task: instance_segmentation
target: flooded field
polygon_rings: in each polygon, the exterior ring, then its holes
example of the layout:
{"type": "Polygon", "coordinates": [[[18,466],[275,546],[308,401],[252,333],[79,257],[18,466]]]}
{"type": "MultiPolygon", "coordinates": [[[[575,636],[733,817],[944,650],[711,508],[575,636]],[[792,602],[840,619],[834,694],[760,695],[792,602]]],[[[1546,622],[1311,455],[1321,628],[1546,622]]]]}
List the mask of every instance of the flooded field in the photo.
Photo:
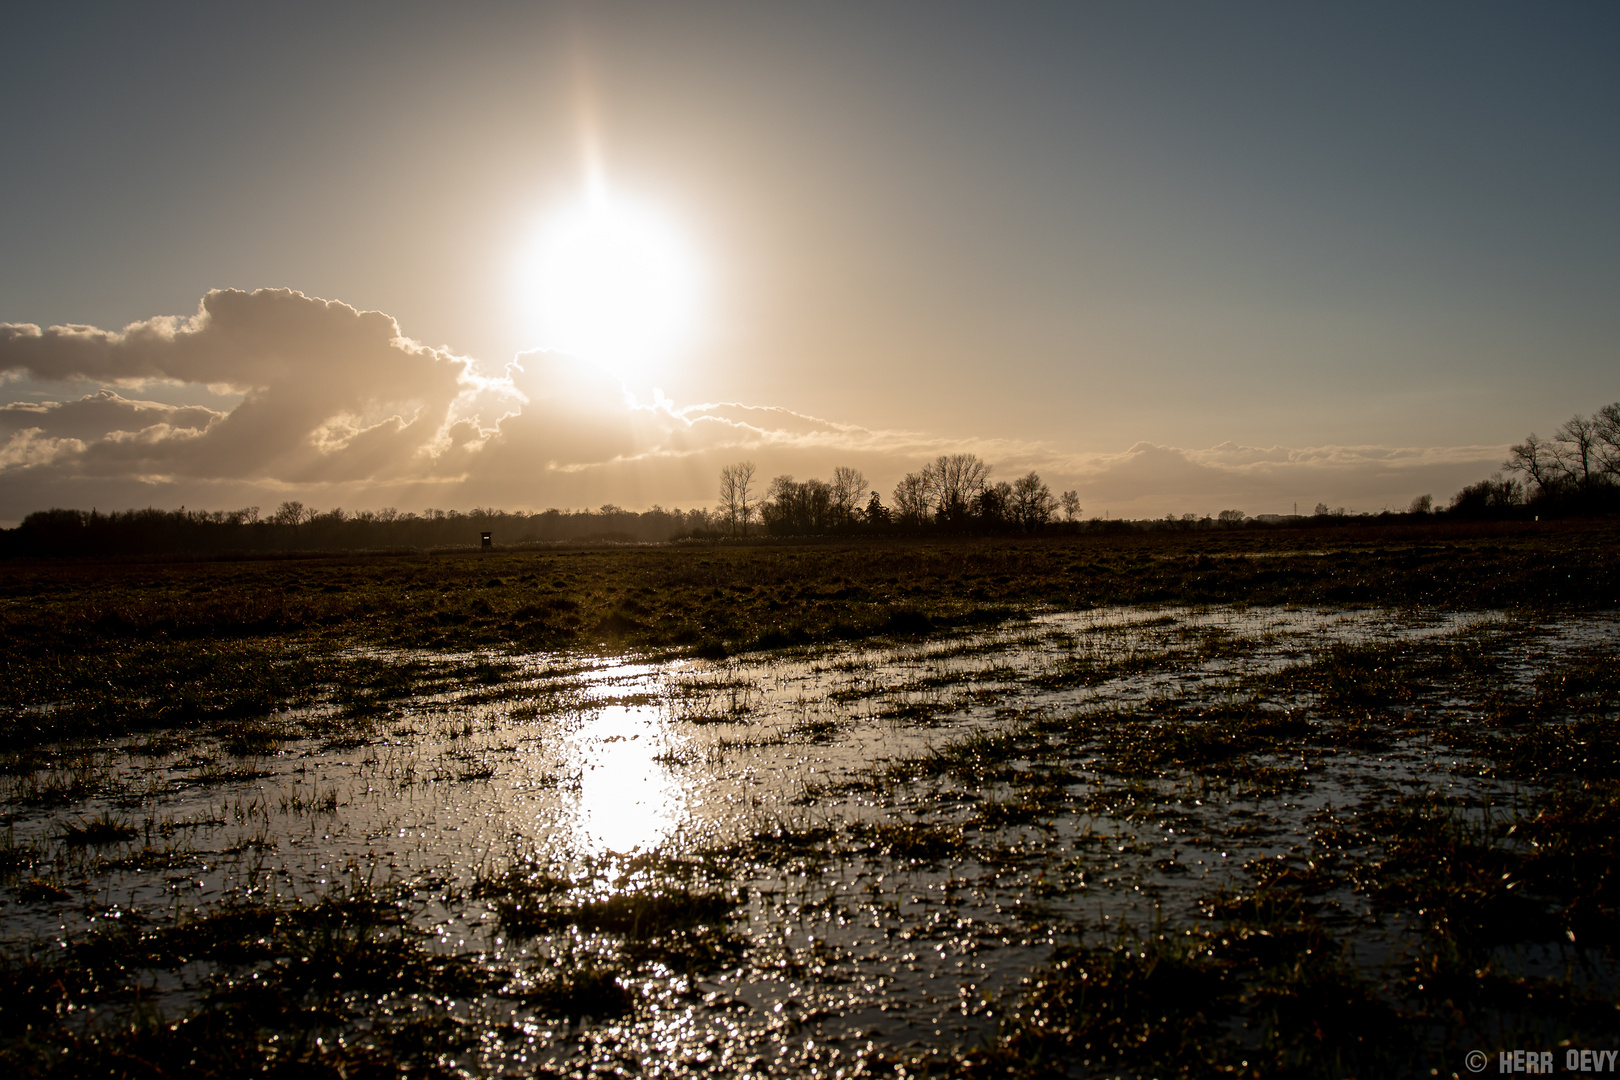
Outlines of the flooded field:
{"type": "Polygon", "coordinates": [[[1017,617],[987,629],[696,659],[691,656],[344,649],[318,693],[286,709],[15,749],[1,763],[5,1060],[33,1073],[183,1061],[190,1072],[232,1072],[244,1053],[267,1073],[503,1075],[1453,1075],[1470,1049],[1612,1046],[1616,1017],[1616,729],[1620,724],[1620,617],[1208,606],[1098,609],[1017,617]]]}

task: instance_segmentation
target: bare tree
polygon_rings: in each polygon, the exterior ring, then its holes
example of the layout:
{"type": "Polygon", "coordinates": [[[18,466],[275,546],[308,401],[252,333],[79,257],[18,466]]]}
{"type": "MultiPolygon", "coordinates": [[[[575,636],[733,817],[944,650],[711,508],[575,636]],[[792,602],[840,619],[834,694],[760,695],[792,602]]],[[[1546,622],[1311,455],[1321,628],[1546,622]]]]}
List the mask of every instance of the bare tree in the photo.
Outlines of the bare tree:
{"type": "Polygon", "coordinates": [[[753,462],[747,461],[724,467],[720,475],[720,509],[733,535],[746,535],[754,510],[752,486],[757,468],[753,462]]]}
{"type": "Polygon", "coordinates": [[[1409,505],[1408,514],[1430,514],[1433,509],[1433,497],[1429,494],[1423,494],[1414,498],[1409,505]]]}
{"type": "Polygon", "coordinates": [[[277,524],[288,525],[296,528],[314,515],[299,501],[291,500],[282,502],[270,520],[277,524]]]}
{"type": "Polygon", "coordinates": [[[1498,472],[1490,478],[1465,487],[1453,496],[1450,503],[1450,512],[1462,516],[1488,516],[1495,512],[1508,511],[1525,504],[1525,492],[1519,480],[1510,478],[1505,479],[1498,472]]]}
{"type": "Polygon", "coordinates": [[[1590,417],[1576,415],[1558,428],[1551,439],[1543,440],[1533,433],[1525,441],[1510,448],[1510,456],[1503,464],[1504,470],[1521,474],[1534,488],[1533,495],[1548,496],[1573,492],[1585,494],[1620,482],[1620,402],[1603,407],[1590,417]]]}
{"type": "Polygon", "coordinates": [[[1036,472],[1032,471],[1012,484],[1011,502],[1013,516],[1024,530],[1039,529],[1050,521],[1058,506],[1058,502],[1036,472]]]}
{"type": "Polygon", "coordinates": [[[857,468],[840,466],[834,469],[831,485],[832,509],[842,525],[854,519],[868,490],[868,484],[863,474],[857,468]]]}
{"type": "Polygon", "coordinates": [[[941,456],[925,468],[922,474],[937,516],[948,522],[958,522],[966,519],[970,514],[976,500],[986,487],[991,468],[974,454],[952,454],[941,456]]]}
{"type": "Polygon", "coordinates": [[[756,512],[757,499],[753,487],[756,471],[755,463],[748,461],[736,464],[737,487],[742,533],[745,537],[756,512]]]}
{"type": "Polygon", "coordinates": [[[1604,476],[1611,482],[1620,482],[1620,401],[1603,407],[1593,417],[1596,439],[1596,453],[1604,476]]]}
{"type": "Polygon", "coordinates": [[[735,466],[726,466],[720,471],[718,498],[718,511],[727,525],[728,531],[735,535],[740,512],[735,473],[735,466]]]}
{"type": "Polygon", "coordinates": [[[1598,443],[1598,426],[1594,419],[1586,418],[1576,414],[1556,431],[1555,454],[1562,470],[1581,491],[1590,490],[1593,482],[1592,471],[1594,454],[1598,443]]]}
{"type": "Polygon", "coordinates": [[[932,508],[928,483],[923,472],[906,474],[897,485],[893,493],[894,515],[899,524],[915,527],[924,523],[928,520],[932,508]]]}
{"type": "Polygon", "coordinates": [[[1060,505],[1066,520],[1071,522],[1078,518],[1082,511],[1077,491],[1072,490],[1061,493],[1060,505]]]}
{"type": "Polygon", "coordinates": [[[835,506],[834,489],[828,482],[813,478],[800,485],[799,516],[806,530],[813,532],[824,532],[844,520],[842,512],[835,506]]]}
{"type": "Polygon", "coordinates": [[[1510,447],[1510,457],[1503,465],[1503,470],[1521,473],[1541,490],[1552,486],[1558,473],[1558,459],[1546,442],[1532,432],[1523,443],[1510,447]]]}
{"type": "Polygon", "coordinates": [[[786,533],[796,531],[793,527],[800,486],[791,475],[781,475],[772,479],[759,506],[762,525],[769,533],[786,533]]]}
{"type": "Polygon", "coordinates": [[[773,480],[768,490],[766,500],[759,504],[762,521],[772,533],[785,534],[817,533],[826,531],[835,522],[836,514],[833,503],[833,487],[819,478],[797,483],[791,476],[779,476],[773,480]]]}

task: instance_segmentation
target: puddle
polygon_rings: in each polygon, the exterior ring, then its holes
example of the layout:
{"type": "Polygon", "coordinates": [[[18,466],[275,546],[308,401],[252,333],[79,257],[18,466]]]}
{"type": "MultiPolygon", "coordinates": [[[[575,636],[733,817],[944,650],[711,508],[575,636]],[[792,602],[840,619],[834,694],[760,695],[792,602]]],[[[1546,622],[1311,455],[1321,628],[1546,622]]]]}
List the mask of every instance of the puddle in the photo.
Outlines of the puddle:
{"type": "MultiPolygon", "coordinates": [[[[1326,821],[1354,806],[1421,791],[1477,808],[1512,798],[1516,785],[1461,766],[1466,757],[1423,726],[1354,744],[1246,751],[1239,773],[1170,767],[1155,775],[1124,774],[1119,764],[1160,736],[1138,719],[1254,703],[1307,719],[1326,699],[1314,690],[1265,682],[1335,651],[1434,641],[1498,640],[1498,694],[1528,693],[1539,673],[1582,651],[1615,652],[1620,623],[1613,615],[1519,624],[1499,615],[1214,608],[1049,613],[981,633],[706,661],[624,662],[581,656],[522,656],[501,680],[393,701],[363,743],[289,739],[271,753],[240,758],[195,738],[184,751],[147,756],[122,746],[80,746],[43,773],[5,778],[11,849],[38,849],[37,864],[13,881],[1,938],[13,955],[83,941],[111,922],[171,925],[244,902],[311,903],[335,890],[393,889],[434,950],[525,978],[601,966],[635,999],[623,1016],[549,1016],[508,992],[466,997],[449,1006],[462,1021],[493,1034],[466,1052],[472,1071],[492,1074],[633,1060],[645,1073],[811,1071],[910,1046],[968,1046],[993,1036],[1009,994],[1062,943],[1116,940],[1129,928],[1208,921],[1208,898],[1251,885],[1258,860],[1300,860],[1326,821]],[[638,946],[654,919],[685,928],[682,905],[715,905],[708,929],[681,929],[684,951],[638,946]],[[136,830],[122,841],[67,844],[64,825],[100,817],[136,830]],[[1096,740],[1044,754],[1068,736],[1028,734],[1069,717],[1096,740]],[[85,795],[39,806],[48,786],[85,795]],[[1131,719],[1122,733],[1104,729],[1096,715],[1131,719]],[[614,896],[644,905],[619,921],[614,896]]],[[[1402,954],[1410,929],[1400,918],[1373,919],[1364,895],[1330,893],[1333,920],[1365,923],[1355,940],[1359,963],[1376,966],[1402,954]]],[[[208,964],[151,984],[143,1006],[178,1011],[195,1005],[208,964]]],[[[1479,693],[1440,681],[1401,709],[1478,710],[1479,693]]],[[[381,662],[443,663],[442,655],[370,653],[381,662]]],[[[275,717],[286,724],[320,719],[324,707],[275,717]]]]}

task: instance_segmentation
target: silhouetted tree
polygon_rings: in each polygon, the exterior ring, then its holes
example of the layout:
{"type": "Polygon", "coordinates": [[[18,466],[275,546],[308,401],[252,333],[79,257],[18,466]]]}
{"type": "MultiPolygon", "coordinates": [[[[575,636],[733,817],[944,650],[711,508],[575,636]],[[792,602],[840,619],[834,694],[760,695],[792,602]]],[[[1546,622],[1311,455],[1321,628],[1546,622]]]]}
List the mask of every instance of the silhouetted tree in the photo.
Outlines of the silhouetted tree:
{"type": "Polygon", "coordinates": [[[914,528],[926,523],[930,516],[931,506],[928,482],[923,472],[907,473],[897,485],[892,496],[896,523],[906,527],[914,528]]]}
{"type": "Polygon", "coordinates": [[[746,535],[753,512],[752,489],[756,468],[753,462],[746,461],[724,467],[720,475],[719,499],[721,512],[730,530],[733,535],[746,535]]]}
{"type": "Polygon", "coordinates": [[[1002,530],[1015,523],[1013,515],[1013,491],[1012,486],[1003,481],[983,488],[975,500],[973,510],[983,527],[992,530],[1002,530]]]}
{"type": "Polygon", "coordinates": [[[1454,514],[1465,517],[1496,516],[1502,513],[1513,511],[1525,504],[1525,494],[1523,486],[1517,479],[1505,479],[1497,472],[1491,478],[1465,487],[1454,495],[1450,503],[1450,511],[1454,514]]]}
{"type": "MultiPolygon", "coordinates": [[[[1620,480],[1620,403],[1613,403],[1586,417],[1577,414],[1558,428],[1552,439],[1544,440],[1532,432],[1523,443],[1512,446],[1502,469],[1523,476],[1527,497],[1535,501],[1591,508],[1611,497],[1620,480]]],[[[1469,506],[1478,503],[1478,492],[1469,496],[1469,506]]]]}
{"type": "Polygon", "coordinates": [[[281,503],[271,519],[274,523],[293,527],[295,529],[307,519],[308,513],[304,505],[300,501],[292,500],[281,503]]]}
{"type": "Polygon", "coordinates": [[[1597,437],[1597,426],[1592,419],[1576,415],[1559,428],[1553,446],[1560,468],[1580,491],[1588,491],[1594,484],[1593,468],[1597,437]]]}
{"type": "Polygon", "coordinates": [[[830,487],[833,508],[837,525],[847,525],[854,521],[868,489],[866,478],[857,468],[840,466],[834,470],[830,487]]]}
{"type": "Polygon", "coordinates": [[[1604,475],[1612,482],[1620,482],[1620,401],[1603,407],[1593,417],[1595,428],[1597,458],[1604,475]]]}
{"type": "Polygon", "coordinates": [[[1066,521],[1072,522],[1078,518],[1082,511],[1077,491],[1071,490],[1062,493],[1060,504],[1066,521]]]}
{"type": "Polygon", "coordinates": [[[835,517],[831,485],[816,478],[798,483],[790,476],[779,476],[773,480],[768,490],[766,500],[760,504],[761,518],[770,532],[778,534],[799,534],[824,532],[832,525],[835,517]]]}
{"type": "Polygon", "coordinates": [[[1414,498],[1407,509],[1410,514],[1428,514],[1432,512],[1433,506],[1433,499],[1431,494],[1424,494],[1414,498]]]}
{"type": "Polygon", "coordinates": [[[1548,490],[1555,484],[1558,473],[1557,458],[1545,442],[1532,432],[1523,443],[1511,446],[1509,459],[1503,465],[1504,470],[1521,473],[1539,491],[1548,490]]]}
{"type": "Polygon", "coordinates": [[[1058,503],[1047,486],[1036,472],[1032,471],[1012,484],[1011,503],[1013,516],[1021,528],[1028,530],[1039,529],[1047,524],[1056,510],[1058,503]]]}
{"type": "Polygon", "coordinates": [[[792,531],[791,522],[798,486],[792,475],[783,475],[774,478],[767,487],[759,506],[762,525],[768,532],[782,534],[792,531]]]}
{"type": "Polygon", "coordinates": [[[922,475],[936,517],[944,523],[959,523],[968,519],[980,494],[985,490],[991,468],[974,454],[951,454],[941,456],[925,468],[922,475]]]}
{"type": "Polygon", "coordinates": [[[888,510],[881,502],[879,494],[876,490],[872,490],[864,512],[866,526],[870,528],[880,529],[890,524],[890,515],[888,510]]]}

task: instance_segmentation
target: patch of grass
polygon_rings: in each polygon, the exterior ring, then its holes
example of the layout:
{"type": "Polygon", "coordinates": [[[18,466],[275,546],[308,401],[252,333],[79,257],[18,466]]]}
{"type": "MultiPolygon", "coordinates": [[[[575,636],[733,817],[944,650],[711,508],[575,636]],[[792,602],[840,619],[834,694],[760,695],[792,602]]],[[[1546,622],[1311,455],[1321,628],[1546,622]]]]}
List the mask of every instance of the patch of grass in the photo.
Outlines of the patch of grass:
{"type": "Polygon", "coordinates": [[[780,826],[768,831],[757,831],[741,843],[719,849],[714,854],[724,859],[736,862],[779,868],[795,864],[821,864],[844,840],[839,830],[824,826],[807,826],[795,827],[780,826]]]}
{"type": "Polygon", "coordinates": [[[1011,1000],[999,1035],[978,1049],[957,1055],[945,1072],[963,1075],[1073,1076],[1076,1067],[1086,1075],[1289,1078],[1430,1075],[1430,1065],[1455,1066],[1466,1050],[1519,1036],[1535,1045],[1600,1044],[1613,1022],[1613,1001],[1602,988],[1555,977],[1513,976],[1437,953],[1406,962],[1387,974],[1365,974],[1349,962],[1335,938],[1295,909],[1249,905],[1220,914],[1220,925],[1125,939],[1114,944],[1066,947],[1011,1000]]]}
{"type": "Polygon", "coordinates": [[[273,753],[297,734],[290,725],[276,722],[268,717],[254,717],[221,724],[215,731],[222,749],[229,754],[240,757],[257,757],[273,753]]]}
{"type": "Polygon", "coordinates": [[[1258,681],[1269,688],[1310,693],[1316,697],[1318,707],[1331,712],[1362,711],[1409,703],[1415,700],[1422,688],[1415,662],[1416,649],[1410,642],[1364,644],[1334,644],[1304,664],[1268,675],[1258,681]]]}
{"type": "Polygon", "coordinates": [[[120,925],[41,956],[0,956],[0,994],[9,1004],[0,1014],[0,1064],[24,1076],[128,1075],[235,1075],[249,1061],[258,1075],[292,1076],[396,1075],[459,1076],[454,1057],[474,1045],[478,1036],[450,1012],[449,1002],[485,993],[508,976],[481,968],[470,959],[434,953],[402,922],[396,902],[362,887],[307,906],[236,905],[171,926],[120,925]],[[170,1018],[141,1011],[135,991],[151,972],[201,971],[202,1004],[184,1017],[170,1018]],[[85,1023],[75,1016],[87,1003],[100,1006],[100,1015],[85,1023]]]}
{"type": "Polygon", "coordinates": [[[75,822],[64,822],[61,827],[63,841],[72,846],[101,845],[125,842],[138,836],[141,830],[124,820],[113,817],[110,812],[105,811],[98,816],[82,818],[75,822]]]}
{"type": "Polygon", "coordinates": [[[45,854],[43,847],[36,842],[26,842],[20,843],[16,841],[14,827],[8,826],[5,834],[0,839],[0,881],[10,880],[22,872],[36,868],[43,861],[45,854]]]}
{"type": "Polygon", "coordinates": [[[888,777],[893,780],[910,781],[933,776],[948,776],[966,784],[1017,781],[1020,775],[1017,764],[1032,757],[1051,756],[1044,740],[1022,726],[978,733],[950,741],[917,757],[896,762],[888,767],[888,777]]]}
{"type": "Polygon", "coordinates": [[[615,934],[633,940],[650,941],[671,933],[721,924],[738,903],[738,897],[715,891],[695,891],[679,887],[649,887],[578,899],[562,898],[565,894],[514,888],[496,906],[503,927],[517,936],[530,936],[566,928],[615,934]]]}
{"type": "Polygon", "coordinates": [[[837,719],[829,717],[816,717],[804,716],[797,720],[788,728],[787,737],[809,743],[829,743],[839,731],[841,725],[837,719]]]}
{"type": "Polygon", "coordinates": [[[520,863],[500,874],[481,876],[473,893],[491,903],[503,931],[519,939],[556,935],[603,935],[611,943],[608,954],[628,971],[647,962],[690,973],[718,970],[741,955],[743,943],[731,924],[732,913],[744,900],[739,892],[707,883],[710,872],[688,861],[669,859],[655,853],[620,860],[615,871],[605,864],[587,866],[583,874],[569,875],[520,863]]]}
{"type": "Polygon", "coordinates": [[[1314,733],[1314,726],[1301,711],[1278,709],[1253,701],[1243,704],[1161,711],[1146,723],[1121,723],[1109,714],[1078,717],[1077,730],[1096,736],[1101,754],[1097,767],[1122,776],[1151,777],[1172,769],[1213,772],[1240,777],[1257,769],[1243,760],[1255,752],[1282,753],[1299,746],[1314,733]]]}
{"type": "Polygon", "coordinates": [[[1492,946],[1525,942],[1574,942],[1584,946],[1611,946],[1619,941],[1620,887],[1609,870],[1620,856],[1620,783],[1605,781],[1576,787],[1557,787],[1532,793],[1517,811],[1492,815],[1475,814],[1435,796],[1410,797],[1363,813],[1357,824],[1362,835],[1376,840],[1381,850],[1357,866],[1354,876],[1379,904],[1415,911],[1437,941],[1470,954],[1492,946]]]}
{"type": "Polygon", "coordinates": [[[108,784],[104,770],[88,769],[71,771],[57,770],[42,770],[23,775],[11,788],[10,801],[33,807],[58,807],[82,802],[103,792],[108,784]]]}
{"type": "Polygon", "coordinates": [[[52,902],[59,903],[71,900],[73,894],[55,882],[37,877],[32,877],[16,887],[16,895],[20,902],[52,902]]]}
{"type": "Polygon", "coordinates": [[[903,863],[935,865],[952,858],[959,859],[967,852],[962,829],[956,826],[900,821],[854,827],[851,831],[852,838],[867,845],[872,852],[903,863]]]}
{"type": "Polygon", "coordinates": [[[997,829],[1051,821],[1068,810],[1075,801],[1062,783],[1026,783],[1013,787],[1006,798],[990,798],[981,802],[971,824],[978,829],[997,829]]]}
{"type": "Polygon", "coordinates": [[[517,981],[501,993],[503,997],[518,1001],[541,1016],[565,1018],[573,1022],[586,1017],[599,1019],[627,1017],[634,1014],[637,999],[633,991],[622,982],[618,974],[607,968],[583,967],[567,971],[546,970],[538,979],[517,981]]]}

